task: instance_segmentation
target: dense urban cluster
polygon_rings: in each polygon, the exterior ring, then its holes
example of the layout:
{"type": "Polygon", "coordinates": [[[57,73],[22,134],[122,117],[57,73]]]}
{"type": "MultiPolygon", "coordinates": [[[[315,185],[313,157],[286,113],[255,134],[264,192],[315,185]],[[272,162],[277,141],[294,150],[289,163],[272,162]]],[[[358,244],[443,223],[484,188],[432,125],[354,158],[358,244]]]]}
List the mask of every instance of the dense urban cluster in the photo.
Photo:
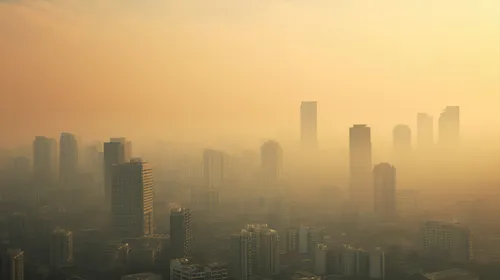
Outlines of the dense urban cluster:
{"type": "Polygon", "coordinates": [[[266,140],[260,147],[260,153],[252,150],[237,153],[185,145],[170,148],[169,155],[152,146],[148,162],[134,154],[131,142],[124,138],[111,138],[108,142],[82,145],[78,136],[63,132],[58,140],[38,135],[33,142],[32,152],[12,151],[5,158],[0,180],[1,279],[10,280],[36,279],[209,280],[256,280],[273,279],[314,280],[319,279],[456,280],[499,279],[494,269],[500,260],[500,240],[488,223],[477,219],[477,213],[487,213],[478,201],[462,200],[452,202],[458,207],[441,212],[434,210],[445,205],[439,195],[432,194],[438,207],[425,205],[426,198],[416,186],[431,183],[436,166],[448,166],[460,156],[459,107],[447,107],[438,119],[438,140],[435,144],[433,117],[418,113],[416,145],[412,145],[411,128],[405,124],[394,127],[391,162],[373,163],[371,127],[358,123],[349,128],[348,179],[346,186],[318,186],[314,163],[325,161],[318,143],[317,102],[303,102],[301,106],[301,147],[293,161],[284,159],[286,151],[277,140],[266,140]],[[483,241],[476,244],[475,228],[483,241]]]}

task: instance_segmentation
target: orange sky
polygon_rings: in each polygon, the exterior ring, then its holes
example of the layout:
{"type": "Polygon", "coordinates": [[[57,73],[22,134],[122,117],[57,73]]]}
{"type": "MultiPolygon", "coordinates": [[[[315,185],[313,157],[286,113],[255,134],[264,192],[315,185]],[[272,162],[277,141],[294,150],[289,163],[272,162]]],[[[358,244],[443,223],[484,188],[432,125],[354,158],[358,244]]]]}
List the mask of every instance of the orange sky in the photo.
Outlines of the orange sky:
{"type": "Polygon", "coordinates": [[[90,140],[122,135],[137,139],[153,136],[170,139],[207,139],[222,135],[256,135],[264,137],[296,137],[298,130],[298,108],[301,100],[318,100],[320,104],[320,135],[325,142],[340,134],[346,139],[348,126],[353,123],[368,123],[373,127],[375,136],[389,139],[391,128],[398,123],[406,123],[415,128],[415,115],[419,110],[436,115],[447,105],[462,105],[463,129],[465,134],[498,135],[500,119],[500,3],[496,0],[381,0],[377,1],[361,0],[251,0],[151,0],[146,2],[135,0],[53,0],[0,1],[0,92],[2,96],[0,107],[0,145],[28,144],[35,135],[55,136],[62,131],[74,132],[90,140]]]}

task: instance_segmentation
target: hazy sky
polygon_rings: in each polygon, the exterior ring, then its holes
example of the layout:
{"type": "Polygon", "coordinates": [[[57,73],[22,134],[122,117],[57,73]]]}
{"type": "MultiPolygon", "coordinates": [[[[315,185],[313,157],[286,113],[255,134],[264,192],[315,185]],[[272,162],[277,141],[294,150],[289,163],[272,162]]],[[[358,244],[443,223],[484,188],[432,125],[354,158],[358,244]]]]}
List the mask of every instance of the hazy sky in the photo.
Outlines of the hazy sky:
{"type": "Polygon", "coordinates": [[[1,144],[12,145],[17,141],[29,143],[35,135],[55,136],[62,131],[76,132],[88,139],[121,135],[137,138],[156,136],[164,138],[212,138],[218,135],[260,135],[264,137],[297,137],[300,100],[318,100],[320,104],[320,136],[329,142],[336,133],[347,139],[348,126],[353,123],[368,123],[373,127],[374,135],[390,139],[390,131],[395,124],[406,123],[415,128],[415,114],[420,111],[437,115],[447,105],[462,105],[463,133],[498,134],[500,121],[500,5],[498,0],[243,0],[24,0],[0,0],[0,114],[1,144]]]}

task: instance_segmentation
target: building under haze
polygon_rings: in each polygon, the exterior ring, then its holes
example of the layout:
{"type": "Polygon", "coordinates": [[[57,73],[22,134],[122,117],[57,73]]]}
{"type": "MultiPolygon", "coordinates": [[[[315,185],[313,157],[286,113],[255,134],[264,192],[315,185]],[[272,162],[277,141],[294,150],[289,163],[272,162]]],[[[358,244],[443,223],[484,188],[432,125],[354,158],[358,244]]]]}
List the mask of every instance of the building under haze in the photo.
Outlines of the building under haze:
{"type": "Polygon", "coordinates": [[[130,161],[131,153],[131,143],[127,142],[125,138],[111,138],[109,142],[104,143],[104,190],[106,202],[110,208],[111,206],[111,194],[113,182],[112,183],[113,175],[113,165],[126,163],[130,161]]]}
{"type": "Polygon", "coordinates": [[[372,156],[371,129],[366,125],[357,124],[350,128],[349,133],[349,169],[350,173],[349,194],[352,206],[361,211],[367,212],[371,212],[373,209],[372,172],[372,156]]]}
{"type": "Polygon", "coordinates": [[[134,159],[127,163],[117,164],[113,165],[113,179],[111,199],[111,204],[112,226],[116,233],[122,234],[125,237],[129,237],[133,238],[153,234],[154,230],[153,205],[154,201],[154,190],[153,171],[149,164],[139,159],[134,159]]]}
{"type": "Polygon", "coordinates": [[[50,266],[53,268],[58,268],[67,267],[73,265],[74,256],[73,247],[73,236],[72,232],[62,229],[57,229],[51,234],[50,241],[50,253],[50,266]]]}
{"type": "Polygon", "coordinates": [[[261,169],[262,175],[265,180],[269,180],[271,181],[280,179],[283,171],[283,151],[279,143],[271,140],[264,143],[261,147],[261,169]]]}
{"type": "Polygon", "coordinates": [[[260,275],[270,277],[280,274],[280,252],[279,235],[277,231],[272,229],[264,229],[260,231],[260,244],[259,269],[260,275]]]}
{"type": "Polygon", "coordinates": [[[411,137],[411,128],[407,125],[396,125],[393,130],[393,149],[394,155],[397,160],[402,160],[407,159],[410,154],[412,149],[411,137]]]}
{"type": "Polygon", "coordinates": [[[434,144],[434,127],[433,118],[431,115],[424,113],[417,113],[417,145],[418,149],[423,150],[430,149],[434,144]]]}
{"type": "Polygon", "coordinates": [[[454,148],[458,146],[460,141],[460,110],[459,106],[447,106],[441,114],[439,120],[439,142],[440,148],[454,148]]]}
{"type": "Polygon", "coordinates": [[[187,208],[173,208],[170,213],[170,230],[171,256],[174,258],[183,258],[191,256],[192,236],[192,230],[191,226],[192,214],[191,210],[187,208]]]}
{"type": "Polygon", "coordinates": [[[317,101],[305,101],[301,103],[300,114],[301,122],[300,126],[301,132],[301,143],[304,148],[316,148],[318,143],[317,136],[318,125],[317,124],[317,101]]]}
{"type": "Polygon", "coordinates": [[[225,162],[225,157],[223,152],[209,149],[206,149],[203,154],[203,167],[202,174],[203,172],[204,183],[206,187],[212,189],[221,187],[222,184],[228,170],[225,170],[227,165],[225,162]]]}
{"type": "Polygon", "coordinates": [[[0,266],[0,275],[2,280],[24,280],[24,252],[19,249],[8,249],[2,253],[0,260],[1,261],[0,266]]]}
{"type": "Polygon", "coordinates": [[[36,184],[44,185],[51,184],[55,182],[57,178],[57,170],[58,166],[57,153],[57,141],[43,136],[37,136],[33,143],[33,170],[34,180],[36,184]]]}
{"type": "Polygon", "coordinates": [[[391,165],[387,163],[380,163],[374,167],[373,171],[374,183],[374,210],[377,215],[381,218],[386,220],[391,219],[395,217],[397,213],[396,192],[396,169],[391,165]]]}
{"type": "Polygon", "coordinates": [[[62,133],[60,137],[59,160],[59,172],[60,182],[62,186],[66,188],[71,187],[76,182],[78,174],[79,154],[78,142],[75,135],[68,133],[62,133]]]}
{"type": "Polygon", "coordinates": [[[473,239],[472,231],[467,227],[462,224],[455,222],[449,222],[429,221],[424,224],[423,231],[423,246],[424,252],[434,257],[438,257],[453,262],[468,262],[474,260],[473,239]]]}

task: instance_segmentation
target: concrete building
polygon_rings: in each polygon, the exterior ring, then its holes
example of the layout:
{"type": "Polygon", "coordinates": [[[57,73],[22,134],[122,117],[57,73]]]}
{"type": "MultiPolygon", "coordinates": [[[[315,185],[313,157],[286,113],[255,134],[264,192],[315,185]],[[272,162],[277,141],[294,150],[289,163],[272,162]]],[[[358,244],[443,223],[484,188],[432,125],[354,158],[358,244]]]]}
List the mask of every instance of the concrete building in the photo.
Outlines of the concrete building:
{"type": "Polygon", "coordinates": [[[408,160],[412,150],[412,138],[410,126],[401,124],[394,127],[393,132],[393,149],[395,160],[402,162],[408,160]]]}
{"type": "Polygon", "coordinates": [[[283,170],[283,151],[281,147],[278,142],[274,141],[267,141],[262,145],[261,150],[261,169],[264,180],[275,181],[281,178],[283,170]]]}
{"type": "Polygon", "coordinates": [[[439,121],[439,142],[440,148],[454,148],[458,146],[460,141],[460,110],[459,106],[447,106],[440,116],[439,121]]]}
{"type": "Polygon", "coordinates": [[[318,143],[317,136],[318,131],[317,116],[317,101],[305,101],[301,103],[300,114],[301,122],[300,126],[301,130],[301,143],[304,148],[316,148],[318,143]]]}
{"type": "Polygon", "coordinates": [[[58,228],[51,234],[50,241],[50,266],[54,268],[59,268],[71,266],[73,265],[74,256],[73,247],[73,232],[58,228]]]}
{"type": "Polygon", "coordinates": [[[327,265],[328,247],[327,245],[323,243],[318,243],[320,244],[316,244],[315,250],[314,263],[314,273],[317,275],[322,276],[327,274],[327,265]]]}
{"type": "Polygon", "coordinates": [[[153,207],[154,199],[154,185],[152,169],[148,163],[144,162],[140,159],[135,159],[127,163],[113,165],[113,177],[111,206],[112,226],[115,232],[124,235],[124,237],[137,237],[154,234],[154,229],[153,207]]]}
{"type": "Polygon", "coordinates": [[[237,280],[250,280],[254,279],[256,272],[254,269],[255,266],[253,262],[254,256],[253,248],[252,243],[252,233],[244,229],[238,234],[236,234],[231,237],[230,247],[231,257],[232,261],[230,265],[229,272],[230,277],[237,280]]]}
{"type": "Polygon", "coordinates": [[[261,242],[260,247],[260,275],[269,277],[280,274],[280,254],[279,235],[276,230],[268,229],[263,229],[260,234],[261,234],[260,239],[261,242]]]}
{"type": "Polygon", "coordinates": [[[43,136],[37,136],[33,143],[33,170],[34,180],[37,185],[42,185],[46,186],[54,183],[57,179],[58,168],[57,147],[57,141],[43,136]]]}
{"type": "Polygon", "coordinates": [[[349,167],[350,173],[349,194],[351,203],[353,207],[362,212],[373,212],[373,200],[372,179],[372,156],[371,129],[365,125],[355,125],[349,129],[349,167]]]}
{"type": "Polygon", "coordinates": [[[202,170],[204,181],[205,187],[210,189],[217,188],[221,187],[223,182],[226,177],[228,173],[226,160],[228,159],[226,158],[223,152],[209,149],[206,149],[203,154],[203,170],[202,170]]]}
{"type": "Polygon", "coordinates": [[[172,258],[185,258],[191,256],[192,236],[192,230],[191,226],[192,214],[191,210],[187,208],[173,208],[170,213],[170,239],[172,254],[172,258]]]}
{"type": "Polygon", "coordinates": [[[128,163],[131,158],[131,142],[127,142],[125,138],[111,138],[109,142],[104,143],[104,190],[106,201],[111,208],[111,199],[113,183],[113,165],[118,164],[128,163]]]}
{"type": "Polygon", "coordinates": [[[370,262],[369,273],[370,279],[385,279],[385,255],[384,251],[380,248],[377,248],[371,252],[370,253],[370,262]]]}
{"type": "Polygon", "coordinates": [[[79,151],[78,142],[76,136],[72,134],[68,133],[62,133],[60,137],[59,160],[59,173],[61,186],[65,188],[72,187],[76,183],[79,170],[79,151]]]}
{"type": "Polygon", "coordinates": [[[377,215],[381,218],[386,220],[395,218],[397,214],[396,195],[396,169],[391,165],[387,163],[382,163],[375,166],[373,171],[374,185],[374,210],[377,215]]]}
{"type": "Polygon", "coordinates": [[[224,280],[228,279],[228,273],[227,266],[224,264],[215,263],[204,266],[194,262],[190,259],[186,258],[179,259],[173,259],[170,264],[170,280],[224,280]]]}
{"type": "Polygon", "coordinates": [[[443,222],[429,221],[424,224],[423,231],[423,248],[425,253],[454,262],[468,262],[474,260],[473,237],[471,230],[467,227],[461,224],[454,222],[443,222]]]}
{"type": "Polygon", "coordinates": [[[0,275],[2,280],[24,280],[24,252],[19,249],[8,249],[2,253],[1,258],[0,271],[0,275]]]}

